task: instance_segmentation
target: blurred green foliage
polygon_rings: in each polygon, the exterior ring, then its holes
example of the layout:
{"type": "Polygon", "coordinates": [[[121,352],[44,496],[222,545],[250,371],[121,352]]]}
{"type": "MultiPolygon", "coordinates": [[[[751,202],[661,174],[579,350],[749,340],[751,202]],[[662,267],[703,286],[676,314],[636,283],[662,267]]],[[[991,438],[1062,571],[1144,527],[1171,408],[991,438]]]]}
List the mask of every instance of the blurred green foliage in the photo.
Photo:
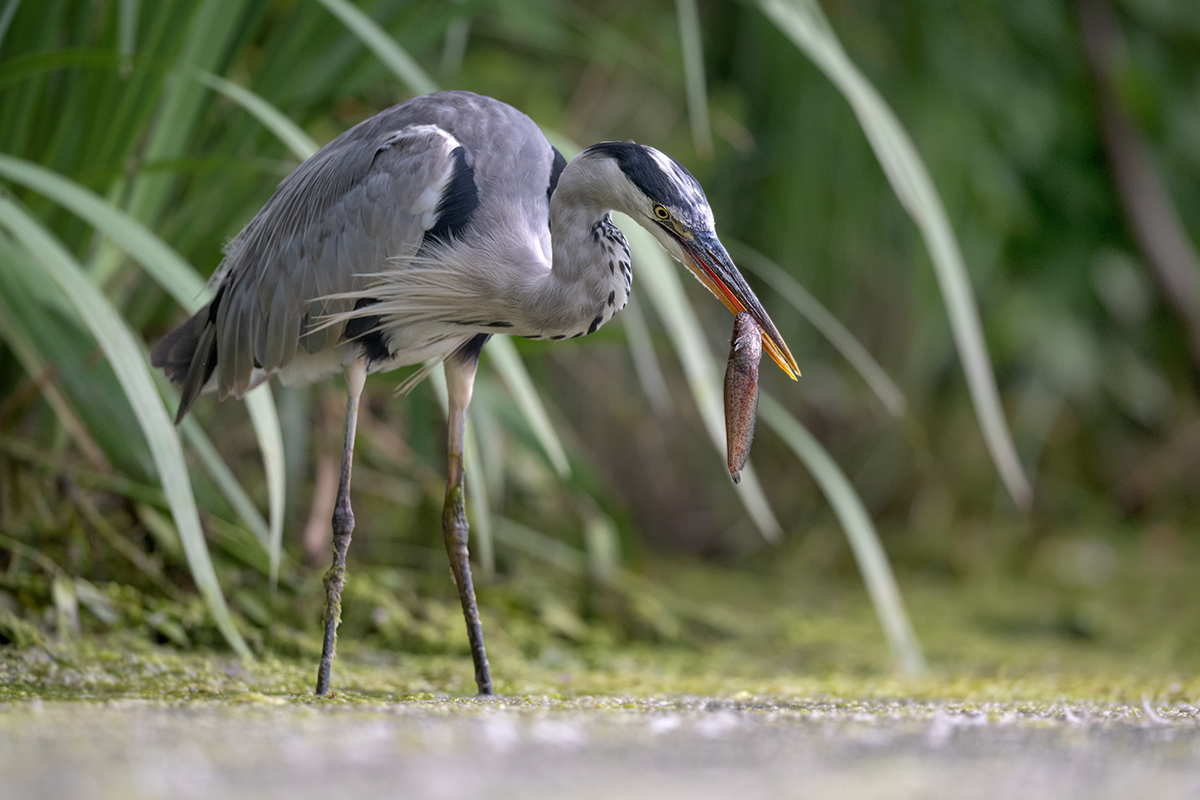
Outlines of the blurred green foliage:
{"type": "MultiPolygon", "coordinates": [[[[784,268],[832,311],[899,384],[910,408],[894,419],[839,355],[763,283],[755,286],[805,372],[799,385],[764,367],[764,383],[831,451],[881,527],[888,552],[912,580],[998,569],[1026,576],[1062,544],[1064,527],[1101,541],[1191,538],[1200,519],[1200,410],[1186,337],[1131,234],[1109,168],[1075,3],[837,0],[823,6],[844,46],[908,128],[941,193],[966,257],[1012,432],[1035,487],[1035,508],[1024,518],[1002,492],[979,432],[927,254],[843,98],[752,3],[700,3],[713,155],[698,156],[689,121],[679,26],[673,4],[560,0],[367,0],[358,4],[446,88],[465,88],[505,100],[570,140],[636,139],[676,155],[705,185],[723,238],[748,244],[784,268]]],[[[228,78],[267,99],[320,143],[406,96],[388,70],[317,1],[138,2],[0,2],[0,76],[0,150],[69,177],[141,220],[205,274],[296,161],[246,110],[173,70],[185,63],[228,78]],[[135,9],[132,44],[123,56],[121,9],[135,9]]],[[[497,526],[495,568],[507,624],[519,627],[522,610],[568,643],[622,635],[659,640],[686,630],[646,586],[575,592],[614,550],[625,563],[676,550],[739,561],[763,546],[712,449],[660,321],[638,295],[672,404],[657,411],[630,359],[625,326],[612,325],[581,341],[517,344],[571,458],[572,480],[559,478],[499,379],[483,376],[472,415],[497,526]],[[552,534],[567,550],[551,572],[573,601],[536,582],[503,594],[536,543],[521,539],[529,529],[552,534]],[[597,617],[616,634],[588,628],[597,617]]],[[[14,240],[0,235],[0,418],[0,636],[25,642],[21,619],[55,608],[54,580],[87,579],[147,635],[180,645],[218,641],[198,610],[140,431],[84,327],[48,313],[15,274],[14,240]],[[48,401],[47,386],[60,391],[103,457],[91,456],[48,401]],[[44,355],[40,372],[23,359],[11,331],[24,331],[44,355]]],[[[347,636],[374,630],[385,645],[427,651],[451,646],[439,528],[443,460],[440,410],[428,386],[394,399],[395,376],[375,376],[363,406],[355,480],[358,526],[351,560],[378,568],[348,595],[347,636]]],[[[342,402],[336,386],[279,394],[289,464],[290,512],[280,592],[271,592],[264,559],[226,501],[199,469],[193,477],[222,584],[251,643],[308,653],[320,586],[303,562],[327,560],[320,513],[307,552],[299,537],[337,450],[342,402]]],[[[1119,102],[1139,129],[1192,242],[1200,240],[1200,19],[1185,1],[1122,0],[1114,68],[1119,102]]],[[[6,187],[80,259],[147,343],[181,320],[172,299],[91,228],[33,189],[6,187]]],[[[830,513],[812,481],[777,436],[760,431],[753,459],[790,546],[820,552],[830,513]]],[[[203,400],[195,412],[254,497],[267,505],[249,420],[239,405],[203,400]]],[[[716,352],[724,352],[729,318],[696,284],[687,288],[716,352]]],[[[832,557],[812,563],[850,576],[852,562],[832,557]]]]}

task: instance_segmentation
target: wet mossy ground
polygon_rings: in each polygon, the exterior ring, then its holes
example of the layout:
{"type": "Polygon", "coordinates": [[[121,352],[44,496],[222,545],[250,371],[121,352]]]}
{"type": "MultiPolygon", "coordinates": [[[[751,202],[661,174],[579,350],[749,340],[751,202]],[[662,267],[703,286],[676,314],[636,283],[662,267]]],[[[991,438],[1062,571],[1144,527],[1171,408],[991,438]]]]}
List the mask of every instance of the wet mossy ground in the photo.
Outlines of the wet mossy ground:
{"type": "Polygon", "coordinates": [[[700,670],[696,653],[624,652],[610,663],[564,671],[532,663],[506,664],[507,674],[497,680],[497,700],[475,698],[470,663],[446,656],[407,656],[359,651],[339,661],[332,695],[319,699],[311,693],[315,664],[270,656],[247,663],[225,653],[180,653],[165,647],[109,640],[7,650],[0,661],[0,703],[21,705],[61,701],[106,703],[133,700],[173,706],[228,704],[235,706],[375,706],[407,702],[446,704],[461,708],[504,707],[687,709],[699,703],[743,709],[758,707],[827,708],[850,714],[895,714],[898,707],[922,717],[947,707],[958,713],[1019,714],[1062,719],[1066,708],[1120,708],[1152,720],[1154,713],[1200,721],[1200,677],[1146,677],[1131,673],[1087,674],[1068,672],[982,676],[934,669],[920,677],[845,674],[756,676],[700,670]]]}
{"type": "MultiPolygon", "coordinates": [[[[1032,559],[1018,578],[995,566],[953,574],[900,563],[901,590],[930,667],[922,676],[897,674],[863,587],[834,560],[823,575],[811,569],[812,546],[732,567],[672,557],[647,560],[621,587],[592,588],[519,573],[480,586],[480,603],[496,690],[507,702],[628,704],[702,697],[729,703],[759,701],[865,703],[864,714],[895,701],[979,707],[998,702],[1006,709],[1045,712],[1062,703],[1186,709],[1200,705],[1200,595],[1196,561],[1185,547],[1170,558],[1144,547],[1126,550],[1091,540],[1062,544],[1032,559]],[[1070,573],[1089,548],[1098,548],[1090,576],[1070,573]]],[[[277,623],[264,627],[254,660],[241,660],[224,649],[181,645],[163,636],[147,637],[145,626],[84,626],[84,633],[61,636],[27,622],[27,639],[0,648],[0,702],[144,700],[171,703],[375,705],[403,701],[443,701],[473,707],[474,677],[451,587],[430,593],[386,569],[352,568],[331,698],[314,698],[317,619],[310,631],[277,623]]]]}

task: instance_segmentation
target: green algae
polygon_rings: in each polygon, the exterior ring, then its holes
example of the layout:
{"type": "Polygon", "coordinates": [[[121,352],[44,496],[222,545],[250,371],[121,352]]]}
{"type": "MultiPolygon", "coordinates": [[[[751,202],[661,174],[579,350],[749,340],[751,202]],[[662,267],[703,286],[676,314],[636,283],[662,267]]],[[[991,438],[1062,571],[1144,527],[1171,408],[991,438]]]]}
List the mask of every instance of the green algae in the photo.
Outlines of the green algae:
{"type": "Polygon", "coordinates": [[[0,662],[0,709],[14,710],[44,703],[86,703],[122,707],[132,702],[167,708],[292,709],[387,709],[406,705],[423,714],[488,715],[499,711],[528,713],[597,711],[651,714],[727,711],[786,719],[824,719],[856,722],[926,720],[942,715],[977,721],[1064,724],[1123,722],[1200,725],[1200,679],[1184,682],[1097,675],[1011,678],[932,675],[922,678],[828,676],[822,677],[786,676],[749,680],[691,673],[679,662],[673,671],[660,653],[648,661],[624,661],[622,673],[599,669],[565,678],[527,663],[501,683],[499,697],[475,698],[470,666],[437,657],[408,657],[393,663],[367,663],[367,659],[353,658],[336,673],[337,689],[322,699],[311,694],[311,663],[268,657],[249,664],[204,653],[178,653],[159,646],[133,647],[91,643],[9,651],[0,662]]]}
{"type": "MultiPolygon", "coordinates": [[[[705,642],[581,645],[563,640],[537,651],[519,645],[485,613],[485,625],[496,632],[493,661],[500,704],[548,704],[565,708],[596,704],[646,710],[648,703],[688,703],[687,698],[708,698],[745,706],[764,703],[829,702],[846,714],[889,714],[887,703],[956,703],[959,712],[1048,714],[1063,703],[1140,705],[1144,701],[1173,706],[1200,705],[1200,676],[1182,669],[1157,671],[1134,651],[1118,658],[1096,643],[1062,642],[1053,647],[1037,638],[1020,646],[986,632],[957,629],[957,651],[944,644],[936,668],[922,677],[905,677],[889,672],[880,644],[859,643],[862,650],[833,642],[833,636],[869,628],[848,599],[827,597],[824,616],[784,624],[748,615],[745,635],[713,635],[705,642]],[[1009,654],[1006,663],[993,671],[990,659],[1009,654]]],[[[255,661],[242,661],[227,653],[158,646],[128,632],[0,649],[0,702],[141,700],[174,705],[190,704],[360,706],[401,703],[442,703],[464,708],[488,707],[475,701],[472,666],[465,653],[405,653],[347,641],[334,670],[332,695],[319,699],[311,695],[312,658],[266,652],[255,661]]],[[[932,592],[947,607],[958,598],[932,592]]]]}
{"type": "MultiPolygon", "coordinates": [[[[679,558],[651,557],[614,584],[599,585],[511,557],[498,578],[478,586],[480,610],[498,694],[565,705],[604,700],[643,709],[648,699],[712,698],[726,702],[866,702],[870,709],[891,702],[958,703],[969,709],[999,703],[1006,711],[1049,710],[1061,703],[1182,706],[1200,704],[1200,635],[1182,621],[1200,616],[1196,553],[1174,539],[1166,558],[1149,537],[1141,544],[1100,543],[1112,554],[1098,578],[1063,570],[1079,540],[1096,549],[1095,538],[1063,536],[1033,549],[1016,571],[1011,553],[982,553],[953,572],[931,568],[910,553],[896,564],[900,585],[931,667],[922,677],[897,675],[866,594],[840,556],[822,556],[819,530],[808,540],[731,565],[679,558]]],[[[475,709],[473,672],[453,584],[442,570],[411,570],[353,565],[348,575],[332,696],[318,700],[311,693],[311,676],[321,649],[317,631],[323,592],[315,572],[261,607],[271,616],[263,627],[241,621],[258,657],[244,662],[213,646],[220,641],[194,597],[163,598],[118,583],[98,584],[115,621],[105,622],[84,607],[79,633],[61,634],[45,611],[7,616],[16,623],[0,651],[0,702],[134,700],[183,705],[201,703],[364,706],[399,703],[449,703],[475,709]]],[[[251,575],[230,596],[262,589],[251,575]]],[[[33,583],[22,596],[38,597],[33,583]]],[[[43,608],[53,608],[47,588],[43,608]]]]}

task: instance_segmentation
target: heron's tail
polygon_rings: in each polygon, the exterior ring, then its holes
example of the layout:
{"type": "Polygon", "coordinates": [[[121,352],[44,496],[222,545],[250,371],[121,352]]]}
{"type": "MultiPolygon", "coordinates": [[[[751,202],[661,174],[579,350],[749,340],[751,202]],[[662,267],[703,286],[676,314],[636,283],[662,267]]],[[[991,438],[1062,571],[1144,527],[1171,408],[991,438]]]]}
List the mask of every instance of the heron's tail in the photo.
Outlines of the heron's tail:
{"type": "Polygon", "coordinates": [[[151,351],[151,365],[162,369],[171,382],[180,388],[181,398],[175,422],[179,423],[186,415],[214,372],[217,362],[216,327],[212,312],[212,304],[208,304],[181,326],[160,339],[151,351]]]}

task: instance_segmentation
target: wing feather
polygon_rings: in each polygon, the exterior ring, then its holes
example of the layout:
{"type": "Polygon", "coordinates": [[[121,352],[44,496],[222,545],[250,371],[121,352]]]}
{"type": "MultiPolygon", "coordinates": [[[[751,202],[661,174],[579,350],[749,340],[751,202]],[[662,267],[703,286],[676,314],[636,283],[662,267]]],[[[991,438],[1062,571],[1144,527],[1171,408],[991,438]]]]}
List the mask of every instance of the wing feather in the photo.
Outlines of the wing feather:
{"type": "Polygon", "coordinates": [[[436,220],[437,202],[453,168],[452,150],[461,145],[449,134],[433,125],[419,124],[390,128],[385,114],[365,130],[355,128],[330,143],[288,177],[263,209],[231,243],[217,278],[227,289],[215,319],[219,359],[217,373],[219,395],[241,395],[251,386],[251,374],[256,366],[269,372],[286,366],[300,347],[312,355],[342,342],[345,323],[326,324],[325,320],[353,309],[353,302],[343,296],[365,289],[375,274],[401,267],[418,249],[426,231],[436,220]]]}
{"type": "Polygon", "coordinates": [[[299,316],[288,313],[286,293],[274,287],[269,308],[264,314],[264,318],[278,320],[277,324],[259,326],[256,338],[256,359],[263,369],[271,373],[289,360],[295,351],[295,340],[289,352],[287,339],[293,330],[292,324],[295,320],[295,335],[298,339],[299,323],[299,316]]]}
{"type": "MultiPolygon", "coordinates": [[[[372,117],[330,142],[283,181],[266,205],[231,243],[211,282],[219,290],[210,305],[154,347],[153,361],[184,389],[179,414],[185,415],[203,388],[217,388],[221,396],[239,395],[263,378],[295,366],[298,380],[318,376],[297,363],[303,355],[332,347],[351,347],[344,328],[362,302],[363,319],[382,315],[386,329],[384,343],[402,352],[415,341],[422,346],[413,353],[431,353],[430,345],[444,339],[450,348],[456,335],[428,328],[439,312],[419,305],[432,299],[436,307],[461,288],[453,275],[439,275],[432,259],[416,265],[423,243],[443,258],[453,242],[471,241],[474,253],[497,263],[523,264],[527,254],[492,248],[492,239],[478,240],[478,215],[487,213],[491,228],[529,233],[549,254],[549,230],[527,226],[547,218],[550,191],[540,179],[547,169],[554,175],[552,151],[531,119],[503,103],[466,92],[442,92],[415,98],[372,117]],[[401,306],[421,313],[381,314],[397,292],[417,295],[401,306]],[[444,240],[437,245],[425,236],[442,222],[444,229],[444,240]],[[434,280],[438,293],[422,294],[422,285],[434,280]],[[419,339],[405,338],[420,327],[419,339]],[[344,310],[328,319],[330,309],[344,310]]],[[[364,334],[364,324],[356,323],[355,332],[364,334]]]]}

